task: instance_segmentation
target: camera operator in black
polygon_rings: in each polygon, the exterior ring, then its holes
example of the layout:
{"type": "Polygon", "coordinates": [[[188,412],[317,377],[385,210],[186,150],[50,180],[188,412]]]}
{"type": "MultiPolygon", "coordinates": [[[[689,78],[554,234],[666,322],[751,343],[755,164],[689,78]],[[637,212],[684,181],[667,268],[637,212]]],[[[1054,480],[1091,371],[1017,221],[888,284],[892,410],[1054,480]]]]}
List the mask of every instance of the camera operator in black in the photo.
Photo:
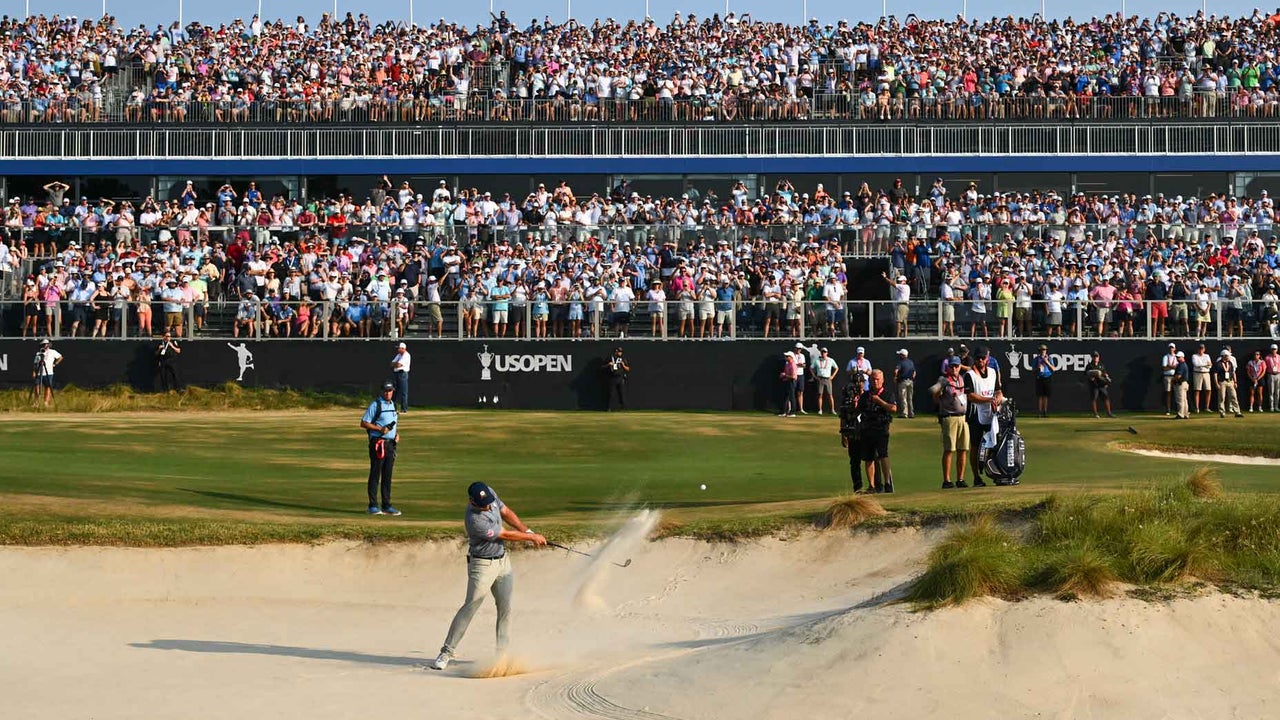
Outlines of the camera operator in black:
{"type": "Polygon", "coordinates": [[[176,370],[173,363],[175,356],[181,353],[181,349],[177,343],[172,340],[171,333],[166,331],[162,340],[156,350],[157,368],[160,385],[162,391],[178,390],[178,380],[176,370]]]}
{"type": "Polygon", "coordinates": [[[861,492],[863,487],[861,467],[861,448],[858,432],[858,408],[863,382],[862,373],[854,373],[849,383],[844,386],[839,409],[841,444],[848,452],[851,483],[855,493],[861,492]]]}
{"type": "Polygon", "coordinates": [[[625,391],[626,381],[630,369],[629,365],[623,356],[623,351],[622,347],[617,347],[612,357],[606,362],[607,384],[606,410],[608,409],[615,394],[619,405],[619,409],[626,410],[625,391]]]}
{"type": "Polygon", "coordinates": [[[888,454],[890,427],[898,407],[896,403],[886,399],[887,391],[882,370],[871,370],[869,388],[863,392],[859,401],[860,417],[858,428],[862,460],[864,461],[867,480],[867,493],[893,493],[891,469],[888,454]]]}

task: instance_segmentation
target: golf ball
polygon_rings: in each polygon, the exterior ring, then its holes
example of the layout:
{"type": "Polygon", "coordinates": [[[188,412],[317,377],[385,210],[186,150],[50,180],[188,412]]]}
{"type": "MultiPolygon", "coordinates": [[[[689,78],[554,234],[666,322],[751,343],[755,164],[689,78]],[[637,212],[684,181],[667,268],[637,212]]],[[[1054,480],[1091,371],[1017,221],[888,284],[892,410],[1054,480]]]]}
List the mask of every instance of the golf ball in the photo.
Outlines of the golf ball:
{"type": "Polygon", "coordinates": [[[701,484],[699,489],[705,491],[707,487],[705,484],[701,484]]]}

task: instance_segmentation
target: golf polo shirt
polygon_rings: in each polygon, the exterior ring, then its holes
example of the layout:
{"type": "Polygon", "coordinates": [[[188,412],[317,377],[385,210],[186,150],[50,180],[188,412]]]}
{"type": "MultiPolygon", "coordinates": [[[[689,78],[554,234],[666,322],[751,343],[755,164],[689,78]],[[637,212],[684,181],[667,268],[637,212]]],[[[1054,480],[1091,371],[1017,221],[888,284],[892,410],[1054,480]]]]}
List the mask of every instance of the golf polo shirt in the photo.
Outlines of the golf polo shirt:
{"type": "Polygon", "coordinates": [[[504,506],[501,500],[495,494],[493,502],[487,509],[482,510],[469,503],[465,512],[464,522],[469,542],[469,556],[473,558],[494,559],[505,556],[505,544],[499,537],[502,531],[502,522],[501,511],[504,506]]]}

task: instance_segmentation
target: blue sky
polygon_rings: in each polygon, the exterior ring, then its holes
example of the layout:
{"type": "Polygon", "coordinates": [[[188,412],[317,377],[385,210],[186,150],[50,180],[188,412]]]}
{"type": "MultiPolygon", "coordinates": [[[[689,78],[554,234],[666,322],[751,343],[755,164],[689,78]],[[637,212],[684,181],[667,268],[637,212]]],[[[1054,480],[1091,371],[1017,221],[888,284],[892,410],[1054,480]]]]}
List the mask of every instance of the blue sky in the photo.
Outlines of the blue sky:
{"type": "MultiPolygon", "coordinates": [[[[260,5],[267,18],[304,16],[312,22],[333,8],[333,0],[223,0],[186,0],[182,15],[186,21],[197,19],[212,24],[254,15],[260,5]]],[[[557,21],[565,18],[570,9],[579,20],[609,15],[618,19],[643,17],[646,0],[614,0],[604,3],[581,0],[494,0],[495,11],[504,9],[523,26],[533,17],[549,15],[557,21]]],[[[366,11],[376,21],[410,18],[410,5],[414,5],[414,20],[422,25],[439,19],[441,6],[449,6],[448,19],[474,23],[487,21],[487,0],[475,0],[458,6],[424,0],[337,0],[339,13],[366,11]]],[[[106,0],[107,11],[129,26],[178,18],[180,0],[106,0]]],[[[101,0],[0,0],[0,14],[22,15],[29,4],[32,13],[96,16],[103,10],[101,0]]],[[[806,0],[729,0],[730,9],[737,13],[750,12],[757,18],[800,23],[806,0]]],[[[880,2],[851,3],[846,0],[807,0],[808,14],[825,22],[839,19],[872,20],[879,16],[880,2]]],[[[1121,1],[1079,0],[1044,0],[1045,14],[1051,18],[1071,15],[1078,20],[1121,10],[1121,1]]],[[[952,18],[963,11],[965,0],[917,0],[913,2],[886,0],[888,13],[903,17],[911,11],[923,16],[952,18]]],[[[702,16],[724,11],[725,0],[648,0],[649,13],[664,22],[678,9],[683,13],[694,12],[702,16]]],[[[968,17],[988,18],[994,15],[1022,15],[1040,12],[1041,0],[1012,3],[1000,0],[967,0],[968,17]]],[[[1162,10],[1192,15],[1201,9],[1202,2],[1143,0],[1123,0],[1127,13],[1153,16],[1162,10]]],[[[1226,1],[1208,4],[1213,12],[1235,15],[1250,15],[1255,3],[1226,1]]],[[[1263,5],[1264,10],[1275,11],[1272,5],[1263,5]]]]}

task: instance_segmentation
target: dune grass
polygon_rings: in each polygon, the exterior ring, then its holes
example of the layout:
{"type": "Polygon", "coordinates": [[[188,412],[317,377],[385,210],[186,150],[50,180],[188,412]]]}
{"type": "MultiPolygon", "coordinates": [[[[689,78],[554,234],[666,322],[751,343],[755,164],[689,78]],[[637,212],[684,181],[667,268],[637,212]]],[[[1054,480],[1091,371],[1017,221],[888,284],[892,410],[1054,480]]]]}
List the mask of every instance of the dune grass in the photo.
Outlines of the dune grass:
{"type": "Polygon", "coordinates": [[[839,530],[852,528],[872,518],[887,515],[888,511],[876,500],[866,495],[847,495],[836,499],[827,509],[818,524],[826,530],[839,530]]]}
{"type": "Polygon", "coordinates": [[[1002,528],[986,515],[952,532],[930,555],[925,571],[912,584],[906,599],[924,608],[955,604],[983,596],[1015,597],[1044,592],[1064,598],[1108,596],[1120,582],[1141,586],[1168,586],[1195,580],[1266,592],[1280,589],[1280,501],[1271,496],[1225,496],[1215,472],[1200,467],[1181,480],[1112,495],[1054,496],[1027,525],[1014,531],[1002,528]]]}

